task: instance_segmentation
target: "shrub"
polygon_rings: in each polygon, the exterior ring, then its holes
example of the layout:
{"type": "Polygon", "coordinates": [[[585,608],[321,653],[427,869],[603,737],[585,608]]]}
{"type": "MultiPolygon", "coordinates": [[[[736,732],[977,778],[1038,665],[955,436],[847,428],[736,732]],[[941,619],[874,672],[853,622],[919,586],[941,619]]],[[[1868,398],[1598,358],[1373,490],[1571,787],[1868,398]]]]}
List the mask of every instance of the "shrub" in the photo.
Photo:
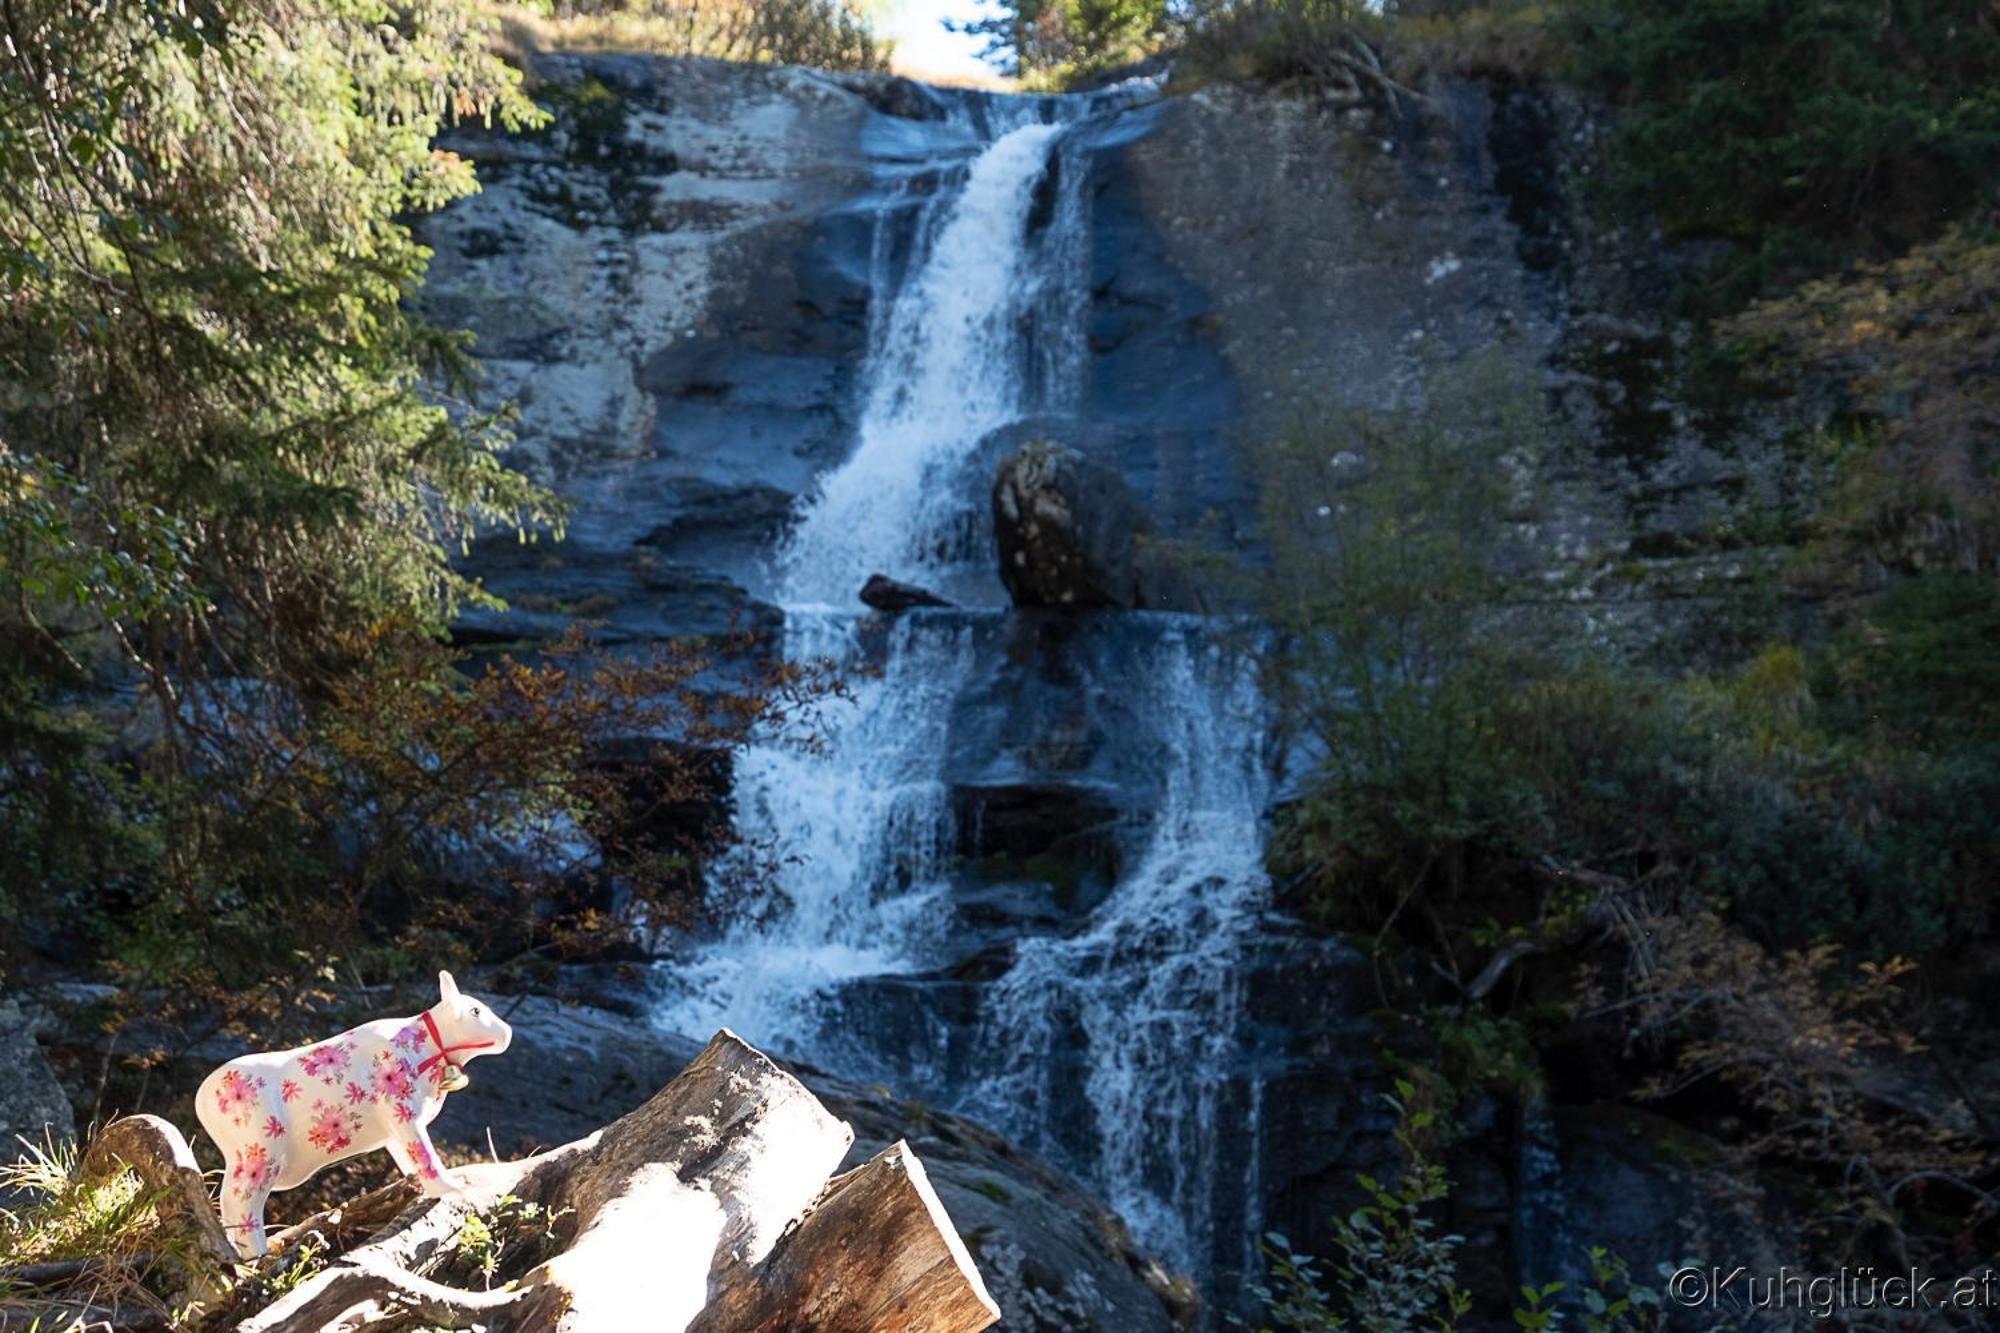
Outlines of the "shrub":
{"type": "Polygon", "coordinates": [[[1619,209],[1657,216],[1671,234],[1728,238],[1739,250],[1721,274],[1725,292],[1746,294],[1830,264],[1855,251],[1888,254],[1935,234],[1939,223],[1976,204],[2000,157],[2000,18],[1984,0],[1828,0],[1804,5],[1785,0],[1577,0],[1568,10],[1579,76],[1617,102],[1619,114],[1610,143],[1609,201],[1619,209]]]}
{"type": "MultiPolygon", "coordinates": [[[[1262,1248],[1268,1265],[1267,1282],[1249,1287],[1278,1328],[1306,1333],[1450,1333],[1472,1309],[1472,1295],[1458,1285],[1456,1252],[1464,1238],[1439,1231],[1434,1215],[1448,1202],[1453,1183],[1431,1147],[1437,1125],[1431,1112],[1415,1107],[1419,1088],[1405,1080],[1385,1100],[1398,1116],[1393,1139],[1405,1163],[1394,1183],[1360,1174],[1356,1180],[1367,1200],[1334,1225],[1335,1267],[1330,1281],[1316,1258],[1297,1253],[1283,1234],[1267,1235],[1262,1248]]],[[[1591,1333],[1655,1333],[1664,1326],[1661,1294],[1632,1281],[1626,1261],[1598,1246],[1588,1250],[1594,1280],[1589,1288],[1572,1294],[1579,1326],[1591,1333]]],[[[1517,1328],[1532,1330],[1559,1328],[1570,1311],[1557,1304],[1565,1284],[1558,1282],[1524,1290],[1512,1320],[1517,1328]]]]}
{"type": "Polygon", "coordinates": [[[1727,323],[1726,329],[1781,382],[1831,381],[1844,392],[1844,409],[1821,437],[1835,458],[1834,495],[1817,521],[1812,581],[1851,591],[1879,584],[1886,574],[1943,568],[2000,577],[2000,379],[2000,235],[1962,226],[1892,262],[1861,265],[1849,274],[1810,283],[1785,297],[1761,303],[1727,323]]]}
{"type": "Polygon", "coordinates": [[[1378,51],[1384,23],[1376,7],[1359,0],[1200,0],[1184,20],[1175,76],[1177,84],[1217,81],[1248,83],[1354,100],[1376,94],[1388,87],[1378,51]]]}
{"type": "Polygon", "coordinates": [[[1328,1333],[1353,1328],[1368,1333],[1411,1333],[1454,1329],[1471,1306],[1470,1296],[1457,1285],[1455,1252],[1464,1238],[1439,1231],[1433,1213],[1451,1192],[1446,1170],[1428,1153],[1434,1114],[1413,1105],[1418,1089],[1406,1080],[1384,1099],[1398,1116],[1393,1140],[1405,1161],[1399,1178],[1385,1183],[1363,1174],[1356,1181],[1368,1200],[1334,1225],[1337,1252],[1331,1292],[1316,1260],[1293,1252],[1287,1238],[1275,1233],[1265,1238],[1264,1252],[1270,1265],[1269,1286],[1250,1287],[1280,1328],[1309,1333],[1328,1333]]]}
{"type": "MultiPolygon", "coordinates": [[[[1315,760],[1304,795],[1280,821],[1278,847],[1289,877],[1315,885],[1339,885],[1377,923],[1429,887],[1448,893],[1462,886],[1477,846],[1500,837],[1519,817],[1516,786],[1489,740],[1492,684],[1503,666],[1477,631],[1477,619],[1499,594],[1491,566],[1508,496],[1505,461],[1533,432],[1532,410],[1494,385],[1501,368],[1483,364],[1466,375],[1440,378],[1424,411],[1345,414],[1324,430],[1299,430],[1262,455],[1263,530],[1273,555],[1263,606],[1285,645],[1269,662],[1271,687],[1289,726],[1315,760]]],[[[1339,910],[1320,898],[1322,916],[1339,910]]]]}
{"type": "Polygon", "coordinates": [[[1154,51],[1165,32],[1170,8],[1168,0],[1001,0],[997,13],[956,25],[961,30],[988,39],[987,55],[1028,86],[1060,89],[1095,73],[1144,58],[1154,51]]]}
{"type": "Polygon", "coordinates": [[[1386,36],[1386,61],[1399,79],[1413,83],[1432,73],[1515,81],[1548,77],[1557,71],[1565,61],[1552,5],[1520,0],[1499,0],[1495,2],[1432,6],[1400,5],[1386,36]]]}
{"type": "Polygon", "coordinates": [[[713,685],[716,668],[754,643],[683,644],[634,661],[593,656],[580,635],[547,647],[535,665],[504,657],[485,665],[392,626],[352,646],[351,659],[309,703],[273,689],[202,691],[200,715],[181,732],[198,801],[157,775],[158,757],[141,751],[127,801],[96,815],[111,827],[177,820],[171,853],[61,900],[50,886],[15,880],[14,904],[22,919],[68,923],[43,927],[71,957],[101,955],[136,1003],[167,1019],[200,1012],[254,1034],[288,1029],[340,981],[393,980],[450,959],[529,960],[626,947],[636,927],[661,930],[693,922],[707,893],[703,867],[728,836],[719,785],[731,752],[752,732],[802,735],[809,723],[794,715],[833,686],[820,668],[779,663],[732,691],[713,685]]]}
{"type": "Polygon", "coordinates": [[[1747,1114],[1731,1150],[1746,1171],[1772,1161],[1786,1161],[1824,1183],[1810,1217],[1827,1252],[1849,1256],[1869,1250],[1904,1261],[1927,1255],[1942,1266],[1971,1248],[1971,1232],[1992,1220],[1981,1182],[1995,1164],[1973,1135],[1912,1103],[1881,1095],[1886,1071],[1924,1048],[1907,1024],[1899,988],[1916,967],[1902,958],[1844,968],[1838,947],[1826,944],[1773,953],[1743,938],[1712,912],[1696,911],[1644,921],[1633,937],[1631,1022],[1676,1039],[1671,1068],[1646,1085],[1646,1096],[1673,1098],[1703,1084],[1723,1084],[1747,1114]]]}

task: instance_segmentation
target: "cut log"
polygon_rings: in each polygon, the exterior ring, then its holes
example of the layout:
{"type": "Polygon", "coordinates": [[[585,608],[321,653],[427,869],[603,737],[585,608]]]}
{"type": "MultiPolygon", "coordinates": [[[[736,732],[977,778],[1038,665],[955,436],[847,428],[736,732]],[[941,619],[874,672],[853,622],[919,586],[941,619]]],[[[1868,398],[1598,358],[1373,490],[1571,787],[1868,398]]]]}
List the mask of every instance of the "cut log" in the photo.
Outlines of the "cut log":
{"type": "Polygon", "coordinates": [[[716,1282],[765,1258],[785,1227],[807,1208],[852,1142],[852,1132],[788,1074],[726,1030],[655,1097],[598,1134],[526,1162],[459,1169],[466,1197],[420,1201],[372,1240],[241,1325],[243,1333],[303,1333],[307,1330],[358,1328],[396,1311],[415,1312],[433,1325],[531,1332],[683,1328],[705,1305],[716,1282]],[[542,1205],[558,1217],[563,1252],[523,1277],[512,1291],[459,1292],[416,1275],[421,1260],[455,1237],[468,1211],[503,1194],[542,1205]]]}
{"type": "Polygon", "coordinates": [[[691,1323],[686,1333],[747,1333],[775,1329],[809,1329],[819,1333],[978,1333],[1002,1317],[913,1152],[901,1140],[859,1168],[831,1181],[819,1202],[758,1267],[731,1272],[709,1305],[691,1323]]]}
{"type": "Polygon", "coordinates": [[[154,1206],[163,1227],[186,1238],[185,1246],[166,1247],[160,1262],[173,1281],[182,1300],[210,1306],[226,1296],[228,1275],[238,1258],[209,1199],[206,1184],[186,1138],[173,1124],[157,1116],[142,1114],[116,1119],[96,1135],[78,1163],[77,1180],[86,1185],[110,1179],[122,1168],[130,1168],[156,1200],[154,1206]]]}
{"type": "Polygon", "coordinates": [[[710,1291],[738,1266],[756,1264],[768,1254],[781,1231],[810,1205],[853,1141],[853,1133],[794,1078],[725,1029],[663,1091],[604,1131],[593,1151],[554,1181],[555,1169],[539,1167],[528,1191],[554,1209],[572,1209],[577,1230],[573,1245],[526,1280],[540,1289],[515,1326],[522,1331],[561,1328],[567,1333],[640,1327],[681,1328],[708,1302],[710,1291]]]}

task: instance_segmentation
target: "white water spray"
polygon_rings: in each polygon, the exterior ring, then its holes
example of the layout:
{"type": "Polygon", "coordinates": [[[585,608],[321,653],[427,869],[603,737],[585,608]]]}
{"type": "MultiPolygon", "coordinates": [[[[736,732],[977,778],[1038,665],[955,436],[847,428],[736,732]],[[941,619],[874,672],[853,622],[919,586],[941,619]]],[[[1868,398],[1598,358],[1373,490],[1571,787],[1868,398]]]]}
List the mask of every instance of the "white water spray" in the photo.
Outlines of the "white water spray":
{"type": "Polygon", "coordinates": [[[1011,970],[991,986],[977,1043],[980,1083],[962,1102],[1034,1148],[1045,1148],[1073,1090],[1059,1083],[1064,1048],[1083,1047],[1095,1182],[1147,1243],[1182,1271],[1203,1271],[1212,1253],[1212,1194],[1222,1177],[1219,1147],[1232,1127],[1219,1124],[1223,1093],[1237,1066],[1244,948],[1267,898],[1261,820],[1269,785],[1262,752],[1262,704],[1250,665],[1196,625],[1167,623],[1129,687],[1142,693],[1136,708],[1159,725],[1153,738],[1166,784],[1154,825],[1135,864],[1076,936],[1023,939],[1011,970]]]}
{"type": "Polygon", "coordinates": [[[914,276],[898,296],[871,359],[857,449],[847,462],[824,477],[779,556],[786,604],[848,605],[869,575],[880,573],[906,582],[932,583],[967,554],[963,538],[969,499],[963,468],[988,433],[1017,419],[1023,410],[1022,326],[1044,293],[1044,275],[1034,268],[1025,231],[1036,186],[1048,168],[1056,125],[1032,124],[1009,131],[976,159],[914,276]]]}

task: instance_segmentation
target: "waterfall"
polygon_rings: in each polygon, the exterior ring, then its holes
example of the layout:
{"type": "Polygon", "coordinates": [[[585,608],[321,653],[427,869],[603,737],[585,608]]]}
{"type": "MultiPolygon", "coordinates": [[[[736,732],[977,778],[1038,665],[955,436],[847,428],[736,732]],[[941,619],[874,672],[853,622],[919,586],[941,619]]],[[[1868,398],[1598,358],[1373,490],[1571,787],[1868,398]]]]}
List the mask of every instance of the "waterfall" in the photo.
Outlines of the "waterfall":
{"type": "MultiPolygon", "coordinates": [[[[891,191],[880,214],[872,254],[871,342],[856,449],[809,494],[776,558],[788,658],[832,661],[853,671],[852,699],[830,705],[823,751],[808,754],[777,743],[754,745],[738,759],[733,792],[737,829],[752,863],[768,851],[778,902],[773,911],[734,915],[718,939],[666,969],[665,1023],[697,1033],[725,1024],[793,1053],[821,1052],[843,980],[911,971],[929,956],[921,936],[935,917],[952,830],[942,767],[950,705],[969,663],[969,628],[947,618],[907,615],[896,622],[879,679],[866,676],[857,616],[844,611],[873,572],[934,585],[970,562],[986,494],[967,471],[983,438],[1023,413],[1032,386],[1032,311],[1067,268],[1040,264],[1028,223],[1037,187],[1049,174],[1060,125],[1038,121],[1004,129],[921,213],[907,274],[898,285],[886,255],[901,188],[891,191]]],[[[1074,207],[1057,209],[1046,232],[1077,222],[1074,207]]]]}
{"type": "Polygon", "coordinates": [[[1269,789],[1262,754],[1261,700],[1244,659],[1195,625],[1167,624],[1129,687],[1144,693],[1136,706],[1160,725],[1154,740],[1165,782],[1160,807],[1138,860],[1078,935],[1021,940],[1011,969],[991,987],[977,1040],[979,1081],[963,1103],[1034,1148],[1051,1148],[1067,1100],[1082,1092],[1091,1116],[1084,1135],[1094,1181],[1145,1242],[1182,1271],[1206,1272],[1215,1252],[1211,1195],[1222,1182],[1222,1137],[1254,1128],[1255,1097],[1243,1124],[1222,1124],[1223,1094],[1238,1059],[1243,948],[1266,898],[1261,817],[1269,789]],[[1066,1085],[1062,1047],[1080,1045],[1086,1072],[1081,1089],[1066,1085]]]}
{"type": "Polygon", "coordinates": [[[1135,821],[1127,870],[1074,934],[1015,938],[1009,964],[955,1023],[924,1006],[920,1033],[876,1034],[863,1010],[886,978],[919,981],[950,965],[959,839],[951,799],[954,714],[978,673],[1009,652],[987,517],[991,464],[980,447],[995,431],[1030,415],[1074,411],[1080,392],[1089,221],[1083,156],[1070,157],[1069,122],[1096,109],[1087,100],[1017,99],[977,103],[987,142],[910,218],[908,179],[885,191],[872,256],[870,343],[854,450],[804,497],[773,561],[789,657],[832,660],[851,669],[852,701],[830,705],[822,748],[754,744],[737,760],[732,801],[744,854],[714,876],[720,925],[660,968],[662,1026],[699,1035],[728,1024],[757,1044],[889,1083],[1001,1129],[1062,1162],[1096,1187],[1175,1268],[1206,1275],[1218,1254],[1213,1198],[1241,1199],[1242,1175],[1225,1184],[1221,1144],[1245,1131],[1225,1105],[1242,1012],[1240,952],[1265,897],[1260,820],[1266,801],[1260,698],[1236,636],[1167,614],[1111,615],[1078,626],[1077,691],[1119,697],[1139,769],[1149,772],[1154,808],[1135,821]],[[888,623],[849,611],[865,578],[879,572],[987,609],[909,612],[888,623]],[[755,871],[773,890],[737,905],[732,886],[755,871]],[[904,264],[885,229],[915,226],[904,264]]]}
{"type": "Polygon", "coordinates": [[[783,600],[788,604],[849,604],[870,574],[933,584],[969,559],[969,501],[983,501],[983,488],[964,472],[985,436],[1021,416],[1030,368],[1022,330],[1062,270],[1041,264],[1025,232],[1037,185],[1051,168],[1051,150],[1061,126],[1036,122],[1004,133],[973,162],[963,184],[918,249],[917,268],[894,301],[871,355],[857,447],[847,463],[824,476],[779,555],[783,600]]]}

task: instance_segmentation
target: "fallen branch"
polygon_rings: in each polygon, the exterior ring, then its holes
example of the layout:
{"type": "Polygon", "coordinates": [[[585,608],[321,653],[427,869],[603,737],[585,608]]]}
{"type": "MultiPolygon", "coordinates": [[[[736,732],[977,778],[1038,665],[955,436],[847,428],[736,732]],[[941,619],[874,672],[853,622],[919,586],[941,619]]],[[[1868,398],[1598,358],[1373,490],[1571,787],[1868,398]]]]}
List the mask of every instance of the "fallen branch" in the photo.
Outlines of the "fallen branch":
{"type": "Polygon", "coordinates": [[[86,1276],[99,1273],[115,1265],[143,1270],[151,1263],[151,1256],[143,1254],[114,1256],[93,1256],[75,1259],[31,1263],[0,1269],[0,1291],[10,1287],[38,1288],[70,1284],[86,1276]]]}

